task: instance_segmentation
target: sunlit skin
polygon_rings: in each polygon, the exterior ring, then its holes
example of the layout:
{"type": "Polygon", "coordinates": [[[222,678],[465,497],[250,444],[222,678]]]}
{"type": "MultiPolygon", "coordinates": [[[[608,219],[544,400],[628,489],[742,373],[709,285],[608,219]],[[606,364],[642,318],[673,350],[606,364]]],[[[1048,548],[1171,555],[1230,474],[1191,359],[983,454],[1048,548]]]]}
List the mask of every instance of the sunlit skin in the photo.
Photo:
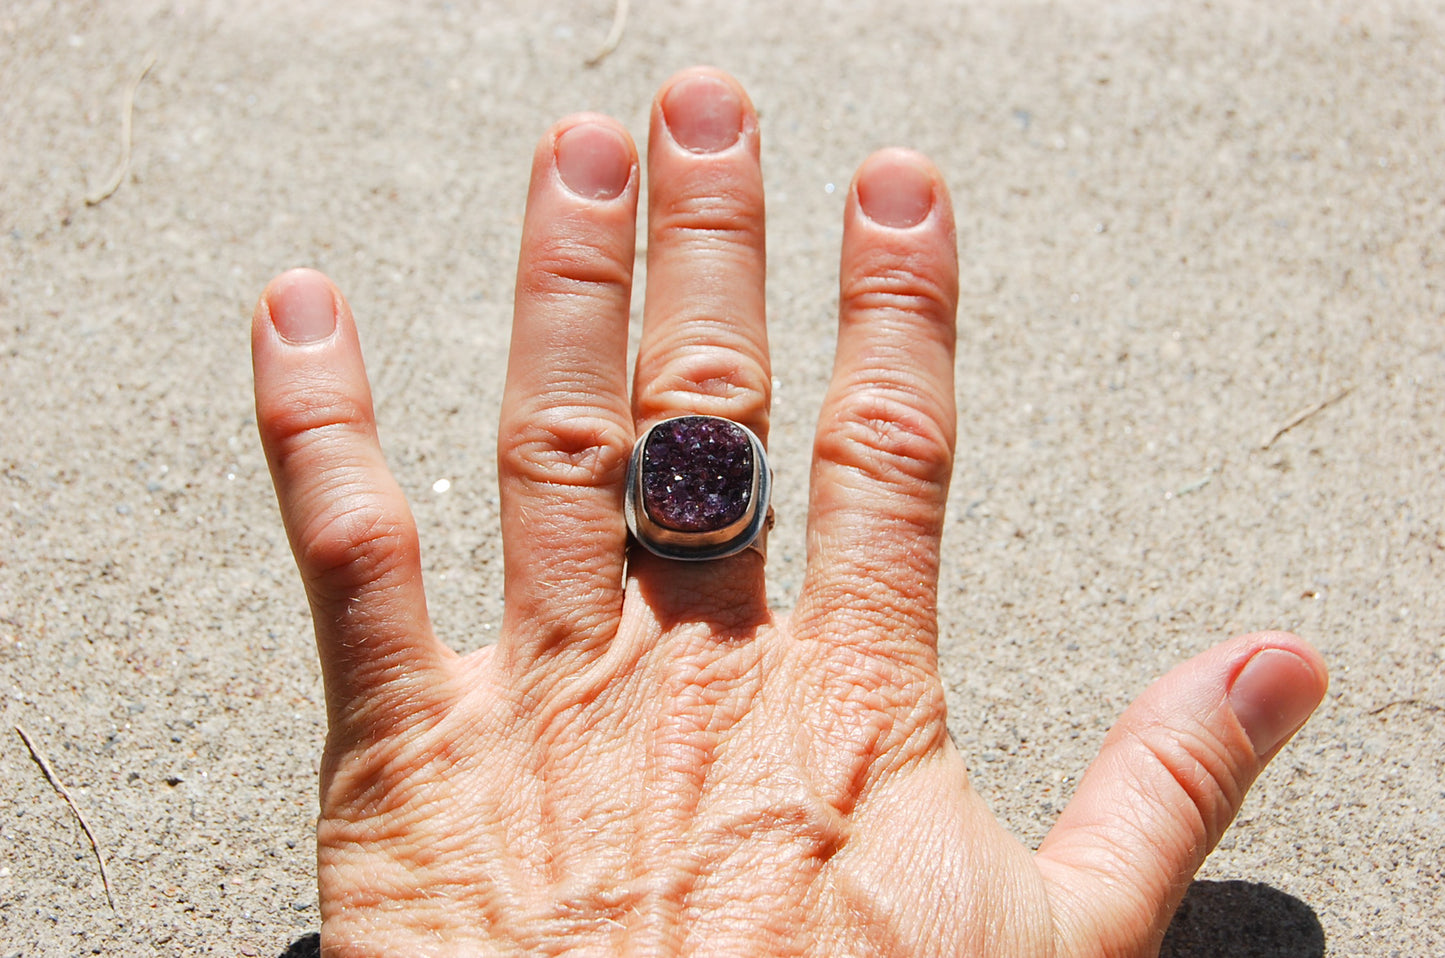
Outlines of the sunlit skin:
{"type": "Polygon", "coordinates": [[[498,435],[506,610],[498,642],[460,657],[428,621],[415,525],[380,450],[353,315],[339,291],[320,273],[292,270],[269,284],[254,314],[253,343],[259,428],[314,619],[329,712],[317,836],[323,953],[328,956],[1129,956],[1153,954],[1189,880],[1235,814],[1250,784],[1321,699],[1327,679],[1322,659],[1302,640],[1282,632],[1238,637],[1186,662],[1148,689],[1118,721],[1060,820],[1037,851],[1010,837],[976,796],[948,735],[936,654],[939,544],[954,447],[953,357],[958,263],[949,194],[936,168],[919,154],[889,149],[866,158],[850,187],[843,228],[837,356],[815,437],[807,526],[807,573],[791,614],[768,610],[759,554],[689,564],[628,549],[623,510],[625,468],[636,436],[657,420],[694,413],[728,417],[767,437],[771,374],[764,318],[764,211],[757,115],[742,88],[723,72],[695,68],[671,78],[654,103],[647,153],[647,262],[642,339],[630,394],[625,359],[642,164],[624,128],[604,116],[574,115],[553,126],[536,149],[517,277],[512,345],[498,435]]]}

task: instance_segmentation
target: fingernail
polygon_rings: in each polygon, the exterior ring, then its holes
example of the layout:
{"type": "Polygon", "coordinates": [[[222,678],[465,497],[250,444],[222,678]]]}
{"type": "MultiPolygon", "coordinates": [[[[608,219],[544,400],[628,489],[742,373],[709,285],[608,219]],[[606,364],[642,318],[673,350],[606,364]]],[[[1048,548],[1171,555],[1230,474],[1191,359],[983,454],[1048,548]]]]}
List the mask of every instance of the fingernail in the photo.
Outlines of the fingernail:
{"type": "Polygon", "coordinates": [[[1280,649],[1266,649],[1255,654],[1237,675],[1228,692],[1229,703],[1249,738],[1257,754],[1263,756],[1272,751],[1307,719],[1320,700],[1319,680],[1311,666],[1294,653],[1280,649]]]}
{"type": "Polygon", "coordinates": [[[275,327],[283,339],[295,344],[313,343],[326,338],[334,331],[336,324],[336,304],[329,284],[316,274],[301,272],[284,278],[274,284],[267,294],[267,306],[275,327]]]}
{"type": "Polygon", "coordinates": [[[901,229],[916,226],[927,217],[933,205],[933,182],[930,173],[908,157],[895,155],[877,158],[866,164],[859,178],[857,189],[860,208],[867,217],[880,225],[901,229]]]}
{"type": "Polygon", "coordinates": [[[632,166],[632,154],[621,134],[613,128],[595,123],[584,123],[564,131],[556,140],[555,155],[558,172],[563,182],[575,195],[590,199],[611,199],[620,195],[630,181],[632,166]]]}
{"type": "Polygon", "coordinates": [[[719,152],[733,145],[740,137],[743,120],[743,103],[736,90],[720,78],[707,75],[695,75],[674,84],[663,97],[661,107],[664,121],[674,140],[684,148],[697,153],[719,152]]]}

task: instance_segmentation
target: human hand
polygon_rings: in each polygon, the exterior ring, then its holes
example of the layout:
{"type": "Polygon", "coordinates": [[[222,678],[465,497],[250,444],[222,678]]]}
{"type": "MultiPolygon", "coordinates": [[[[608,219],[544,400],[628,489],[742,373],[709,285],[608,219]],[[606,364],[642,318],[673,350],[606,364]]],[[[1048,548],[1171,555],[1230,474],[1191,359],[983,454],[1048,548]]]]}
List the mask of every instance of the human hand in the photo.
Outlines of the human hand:
{"type": "Polygon", "coordinates": [[[1327,680],[1321,658],[1299,638],[1278,633],[1238,637],[1182,665],[1147,690],[1116,724],[1059,822],[1034,854],[1006,833],[972,790],[948,734],[935,652],[938,555],[954,443],[953,352],[958,269],[949,197],[935,167],[917,154],[887,150],[865,160],[849,192],[843,241],[837,359],[816,435],[807,532],[807,575],[790,616],[768,610],[759,554],[689,564],[627,549],[623,485],[634,438],[652,422],[693,412],[730,418],[767,437],[770,375],[764,320],[764,217],[756,114],[732,78],[694,69],[666,84],[652,111],[645,321],[632,398],[627,395],[626,350],[640,168],[622,127],[599,115],[574,116],[554,126],[536,151],[524,231],[499,446],[506,613],[498,643],[459,657],[432,633],[423,596],[417,534],[401,492],[383,464],[352,314],[329,280],[306,270],[278,276],[262,296],[252,328],[259,427],[315,623],[329,713],[318,831],[323,953],[336,958],[379,955],[877,955],[1116,956],[1152,954],[1193,874],[1235,814],[1251,782],[1321,699],[1327,680]]]}

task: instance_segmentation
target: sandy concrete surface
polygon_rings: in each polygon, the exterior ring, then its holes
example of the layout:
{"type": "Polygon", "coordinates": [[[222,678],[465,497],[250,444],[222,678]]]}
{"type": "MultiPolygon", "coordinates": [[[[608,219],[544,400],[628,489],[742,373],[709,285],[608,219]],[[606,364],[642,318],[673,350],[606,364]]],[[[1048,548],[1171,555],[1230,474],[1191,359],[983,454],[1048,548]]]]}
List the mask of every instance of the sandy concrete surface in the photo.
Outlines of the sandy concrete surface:
{"type": "Polygon", "coordinates": [[[850,171],[875,146],[898,143],[928,151],[946,172],[959,214],[963,288],[958,361],[961,438],[945,550],[942,651],[954,734],[985,797],[1026,843],[1041,839],[1114,716],[1157,674],[1233,632],[1284,627],[1314,640],[1332,664],[1334,685],[1316,718],[1269,770],[1193,889],[1164,949],[1166,955],[1423,956],[1444,954],[1445,628],[1445,204],[1445,11],[1412,3],[912,2],[633,2],[620,47],[589,69],[612,18],[612,2],[40,2],[7,0],[0,10],[0,956],[301,954],[317,925],[311,831],[324,718],[310,629],[254,431],[247,338],[249,310],[269,275],[294,264],[325,268],[349,294],[363,329],[388,456],[418,515],[437,628],[461,649],[490,641],[501,616],[493,441],[530,150],[551,119],[580,108],[612,112],[642,139],[652,91],[678,67],[711,62],[740,76],[761,110],[770,218],[770,303],[778,385],[773,440],[781,521],[771,543],[771,598],[782,605],[798,584],[808,443],[832,354],[837,239],[850,171]],[[24,727],[83,812],[108,863],[117,912],[110,911],[85,834],[11,726],[24,727]],[[120,158],[122,99],[150,52],[157,61],[135,92],[132,163],[113,196],[87,207],[120,158]]]}

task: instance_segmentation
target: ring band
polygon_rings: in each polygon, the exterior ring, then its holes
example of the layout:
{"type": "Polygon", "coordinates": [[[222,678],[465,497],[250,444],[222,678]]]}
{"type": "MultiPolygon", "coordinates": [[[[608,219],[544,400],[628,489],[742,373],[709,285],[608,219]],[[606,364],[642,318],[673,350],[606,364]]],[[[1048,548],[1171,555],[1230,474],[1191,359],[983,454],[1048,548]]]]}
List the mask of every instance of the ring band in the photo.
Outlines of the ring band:
{"type": "Polygon", "coordinates": [[[722,417],[694,415],[673,418],[654,424],[637,440],[629,463],[625,509],[626,524],[636,541],[655,555],[685,561],[702,561],[727,557],[750,549],[765,557],[766,531],[772,526],[771,472],[761,440],[747,427],[722,417]]]}

